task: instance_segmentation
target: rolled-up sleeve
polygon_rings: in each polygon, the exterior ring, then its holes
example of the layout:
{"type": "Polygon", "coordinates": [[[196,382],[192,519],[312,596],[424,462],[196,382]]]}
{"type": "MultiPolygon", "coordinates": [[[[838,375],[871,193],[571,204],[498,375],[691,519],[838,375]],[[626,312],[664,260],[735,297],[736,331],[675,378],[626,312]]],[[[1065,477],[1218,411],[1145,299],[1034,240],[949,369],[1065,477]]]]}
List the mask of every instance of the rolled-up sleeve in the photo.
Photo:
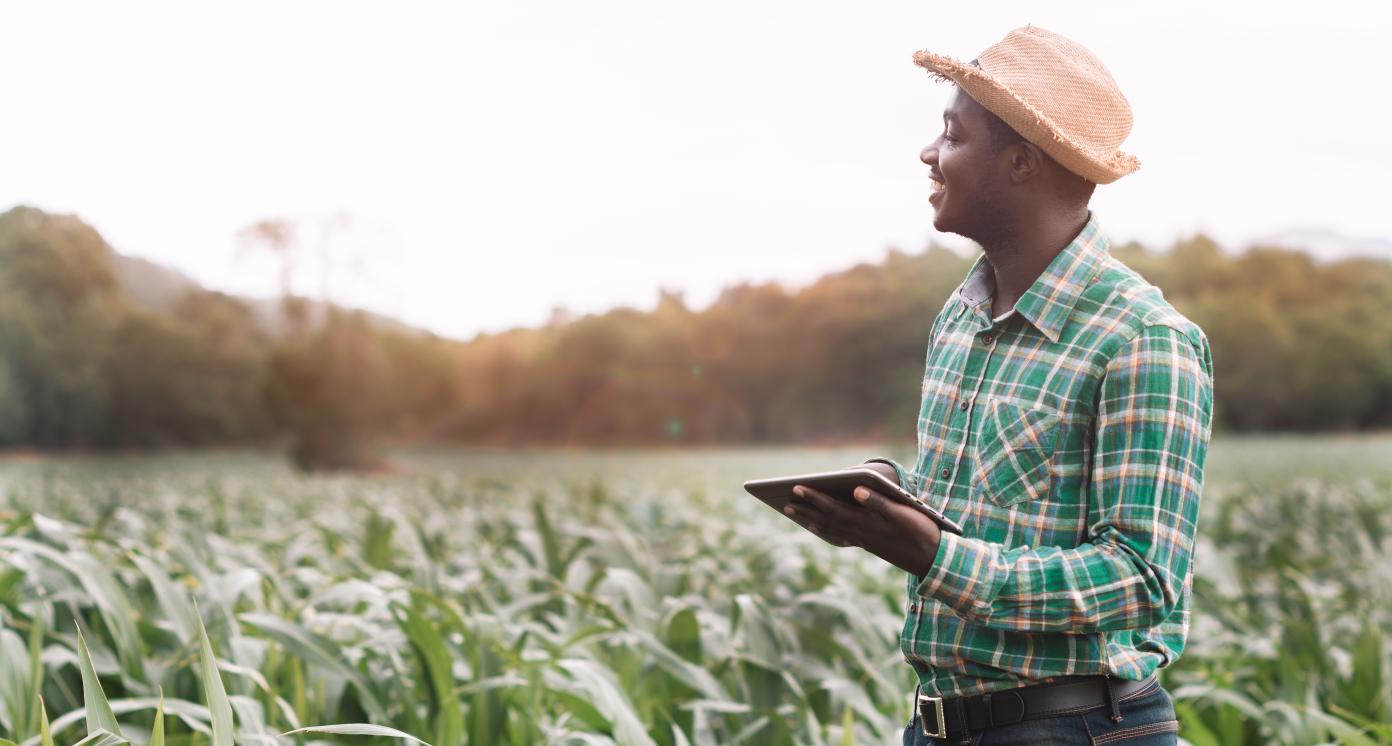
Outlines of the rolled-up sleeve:
{"type": "Polygon", "coordinates": [[[1164,621],[1180,604],[1182,590],[1190,572],[1204,466],[1211,432],[1212,406],[1212,364],[1207,340],[1196,330],[1187,333],[1167,325],[1147,326],[1111,358],[1099,387],[1090,474],[1087,542],[1075,547],[1014,547],[943,533],[932,565],[915,590],[920,596],[941,601],[967,620],[992,628],[1081,633],[1151,627],[1164,621]]]}

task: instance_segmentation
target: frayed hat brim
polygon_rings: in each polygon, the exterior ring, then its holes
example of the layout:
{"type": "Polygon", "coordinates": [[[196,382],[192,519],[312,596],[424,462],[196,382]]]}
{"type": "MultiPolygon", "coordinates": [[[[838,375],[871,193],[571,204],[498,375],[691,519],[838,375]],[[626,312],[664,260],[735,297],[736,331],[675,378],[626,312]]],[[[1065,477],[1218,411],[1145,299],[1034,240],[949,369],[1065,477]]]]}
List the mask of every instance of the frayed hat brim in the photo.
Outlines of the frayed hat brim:
{"type": "Polygon", "coordinates": [[[950,57],[921,49],[913,54],[914,63],[928,71],[933,78],[942,82],[952,82],[1028,140],[1039,147],[1070,171],[1094,183],[1105,184],[1138,170],[1141,163],[1136,156],[1119,150],[1106,154],[1098,154],[1066,133],[1048,115],[1013,91],[1007,85],[979,67],[950,57]]]}

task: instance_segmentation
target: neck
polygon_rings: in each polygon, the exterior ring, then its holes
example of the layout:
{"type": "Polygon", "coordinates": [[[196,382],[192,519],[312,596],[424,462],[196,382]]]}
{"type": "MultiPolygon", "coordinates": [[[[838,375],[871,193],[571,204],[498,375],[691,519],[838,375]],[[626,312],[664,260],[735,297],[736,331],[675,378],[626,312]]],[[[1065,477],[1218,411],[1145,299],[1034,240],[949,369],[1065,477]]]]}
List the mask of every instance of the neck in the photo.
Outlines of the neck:
{"type": "Polygon", "coordinates": [[[981,243],[984,254],[992,266],[996,288],[992,305],[992,315],[998,315],[1011,308],[1037,279],[1052,261],[1078,234],[1087,223],[1089,212],[1085,204],[1075,208],[1042,210],[1030,215],[1021,215],[997,222],[998,234],[981,243]]]}

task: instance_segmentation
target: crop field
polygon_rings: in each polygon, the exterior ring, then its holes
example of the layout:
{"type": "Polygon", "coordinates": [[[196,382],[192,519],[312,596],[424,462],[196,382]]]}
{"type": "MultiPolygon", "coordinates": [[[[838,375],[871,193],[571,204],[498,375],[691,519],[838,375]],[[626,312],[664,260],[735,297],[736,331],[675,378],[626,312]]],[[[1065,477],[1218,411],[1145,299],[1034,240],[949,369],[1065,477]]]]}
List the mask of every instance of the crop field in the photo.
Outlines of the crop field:
{"type": "MultiPolygon", "coordinates": [[[[854,464],[882,451],[859,448],[569,452],[407,451],[393,454],[397,469],[380,475],[305,477],[268,454],[245,452],[0,460],[0,739],[17,744],[185,744],[400,743],[407,735],[431,744],[604,744],[681,746],[899,744],[915,682],[897,647],[904,605],[902,572],[858,550],[829,547],[741,492],[743,479],[854,464]]],[[[1219,438],[1210,453],[1196,561],[1194,614],[1185,655],[1161,677],[1176,699],[1183,739],[1194,746],[1392,744],[1392,435],[1319,438],[1219,438]]]]}

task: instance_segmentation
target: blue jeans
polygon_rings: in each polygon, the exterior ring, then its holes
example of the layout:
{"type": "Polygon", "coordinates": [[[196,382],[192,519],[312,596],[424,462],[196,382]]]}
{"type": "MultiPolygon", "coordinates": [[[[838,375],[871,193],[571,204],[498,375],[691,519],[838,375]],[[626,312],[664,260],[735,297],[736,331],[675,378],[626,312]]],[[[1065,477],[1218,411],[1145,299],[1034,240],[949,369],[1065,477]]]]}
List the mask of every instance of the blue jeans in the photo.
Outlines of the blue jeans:
{"type": "Polygon", "coordinates": [[[929,738],[923,735],[917,711],[903,733],[903,746],[937,746],[949,744],[967,744],[971,746],[1091,746],[1117,744],[1124,746],[1176,746],[1178,727],[1171,696],[1157,681],[1152,687],[1145,689],[1118,703],[1122,721],[1118,723],[1111,720],[1106,706],[1084,713],[1022,721],[971,734],[969,740],[929,738]]]}

